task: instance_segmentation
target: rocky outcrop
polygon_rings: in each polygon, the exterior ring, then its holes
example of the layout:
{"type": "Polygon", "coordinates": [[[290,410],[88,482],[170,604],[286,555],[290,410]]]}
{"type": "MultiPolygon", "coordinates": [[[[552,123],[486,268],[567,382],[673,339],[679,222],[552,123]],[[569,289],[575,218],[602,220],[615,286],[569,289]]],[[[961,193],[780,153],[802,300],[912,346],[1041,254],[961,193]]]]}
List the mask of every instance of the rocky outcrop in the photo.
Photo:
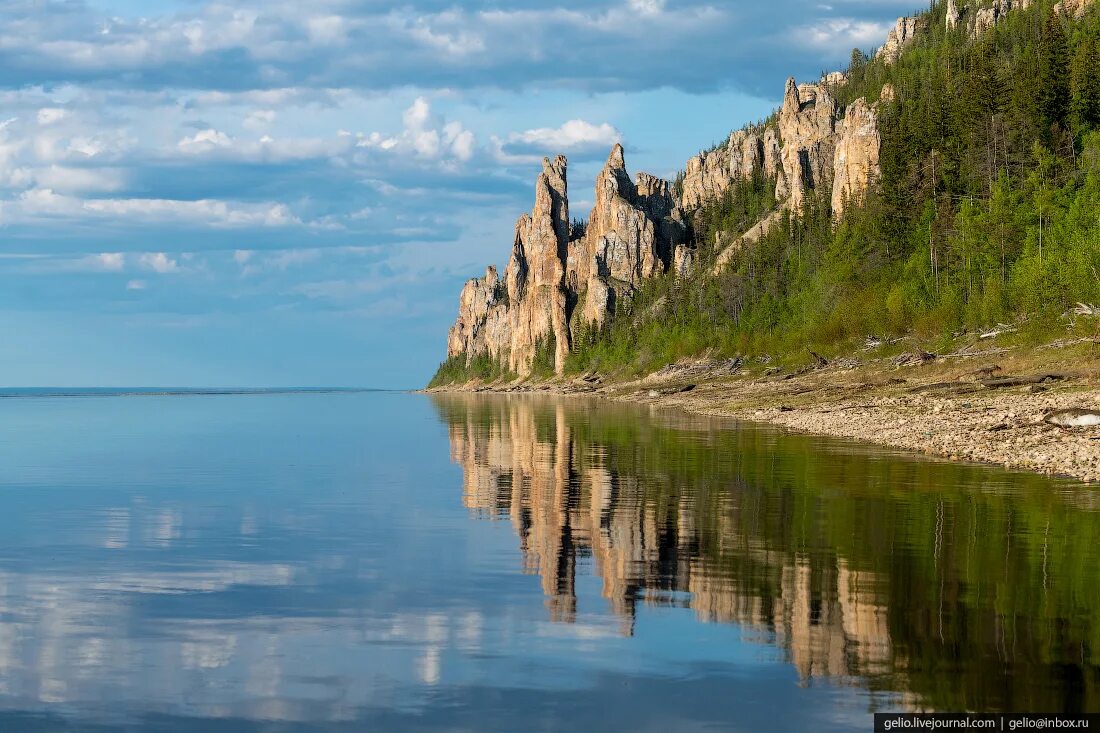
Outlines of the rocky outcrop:
{"type": "Polygon", "coordinates": [[[991,6],[980,8],[974,12],[974,19],[970,28],[971,36],[978,36],[989,30],[1009,12],[1014,9],[1026,9],[1030,4],[1030,0],[996,0],[991,6]]]}
{"type": "Polygon", "coordinates": [[[459,314],[448,335],[448,357],[455,357],[466,353],[470,358],[487,354],[500,361],[502,345],[510,345],[510,325],[506,304],[496,268],[489,266],[484,277],[468,280],[460,295],[459,314]]]}
{"type": "Polygon", "coordinates": [[[1079,19],[1083,17],[1088,7],[1092,4],[1092,0],[1060,0],[1060,2],[1056,3],[1053,8],[1055,12],[1075,19],[1079,19]]]}
{"type": "Polygon", "coordinates": [[[712,269],[712,273],[716,274],[726,267],[737,252],[759,241],[781,222],[786,213],[781,210],[777,210],[765,217],[727,244],[721,241],[717,243],[719,251],[712,269]]]}
{"type": "Polygon", "coordinates": [[[897,20],[894,27],[889,31],[885,43],[877,51],[875,57],[881,59],[888,64],[895,63],[900,57],[906,46],[910,44],[918,35],[926,29],[926,20],[922,17],[902,17],[897,20]]]}
{"type": "MultiPolygon", "coordinates": [[[[835,95],[848,81],[843,73],[824,74],[818,83],[799,84],[791,77],[786,82],[782,105],[771,122],[734,131],[723,144],[687,160],[681,188],[675,194],[668,181],[642,172],[633,181],[627,173],[622,146],[615,145],[596,180],[594,202],[585,229],[571,232],[565,157],[545,161],[537,182],[535,207],[517,222],[512,255],[501,282],[491,269],[485,277],[468,282],[461,295],[459,314],[448,338],[448,357],[474,359],[486,354],[521,376],[530,375],[538,353],[551,360],[560,374],[578,328],[604,328],[622,301],[633,297],[647,280],[667,272],[684,279],[697,272],[698,256],[686,222],[739,183],[761,175],[774,185],[777,208],[714,244],[718,252],[710,271],[719,272],[742,249],[759,241],[813,196],[830,202],[835,218],[863,199],[879,177],[878,106],[894,102],[896,91],[887,84],[874,105],[861,97],[842,109],[835,95]]],[[[925,28],[924,17],[900,18],[877,55],[892,64],[925,28]]],[[[979,23],[977,11],[952,0],[947,8],[948,24],[979,23]]],[[[996,0],[989,8],[995,19],[1030,0],[996,0]]],[[[1088,0],[1062,0],[1066,3],[1084,3],[1088,0]]]]}
{"type": "MultiPolygon", "coordinates": [[[[879,179],[881,138],[878,128],[880,105],[895,105],[899,92],[885,83],[875,104],[861,97],[842,108],[837,99],[849,78],[834,71],[807,85],[788,78],[781,107],[770,121],[734,131],[723,144],[688,159],[681,184],[675,192],[668,181],[642,172],[633,181],[627,173],[622,147],[616,144],[596,180],[594,204],[585,228],[571,231],[565,157],[545,161],[536,185],[535,207],[518,221],[512,255],[501,282],[492,268],[482,278],[469,281],[461,293],[459,315],[448,337],[448,357],[474,359],[487,354],[520,375],[529,375],[541,347],[560,373],[578,328],[604,328],[625,299],[632,298],[647,280],[667,272],[684,279],[697,273],[700,253],[688,236],[688,221],[701,222],[703,209],[741,183],[761,175],[773,185],[777,206],[754,222],[747,221],[715,240],[717,255],[709,270],[716,273],[731,262],[737,252],[760,241],[790,214],[799,212],[809,201],[828,201],[835,219],[863,200],[879,179]]],[[[976,36],[987,31],[1010,12],[1028,7],[1034,0],[946,0],[945,17],[948,31],[958,30],[976,36]]],[[[875,56],[887,64],[895,63],[927,28],[929,15],[899,18],[875,56]]],[[[1093,0],[1059,0],[1055,11],[1079,18],[1093,0]]]]}
{"type": "Polygon", "coordinates": [[[553,348],[555,369],[561,371],[570,343],[567,325],[564,258],[569,244],[569,217],[566,174],[567,163],[564,156],[559,156],[553,161],[544,158],[543,171],[537,179],[534,209],[518,219],[512,254],[505,275],[511,329],[510,333],[509,368],[520,375],[530,373],[538,347],[553,348]]]}
{"type": "Polygon", "coordinates": [[[646,280],[668,270],[674,248],[686,238],[686,232],[668,182],[645,173],[639,174],[636,182],[631,182],[626,170],[622,146],[617,144],[613,148],[605,165],[596,180],[594,206],[589,217],[587,231],[578,245],[588,261],[577,270],[576,282],[584,283],[581,320],[601,328],[614,311],[617,299],[631,296],[646,280]]]}
{"type": "Polygon", "coordinates": [[[582,323],[603,327],[619,298],[630,297],[646,280],[669,270],[675,251],[685,243],[687,231],[667,181],[641,172],[633,182],[627,173],[622,146],[615,145],[596,182],[594,204],[584,235],[574,237],[570,225],[566,158],[546,159],[536,183],[534,208],[517,221],[512,252],[502,283],[492,267],[484,277],[467,282],[460,297],[459,313],[448,339],[448,358],[465,358],[467,362],[487,354],[520,376],[529,376],[540,352],[553,360],[555,371],[561,373],[572,342],[572,329],[582,323]]]}
{"type": "Polygon", "coordinates": [[[859,98],[843,113],[831,92],[842,79],[828,76],[823,83],[798,85],[793,78],[787,81],[783,105],[772,125],[735,131],[723,146],[688,160],[679,203],[666,180],[641,172],[633,182],[628,174],[621,145],[615,145],[596,180],[594,202],[583,234],[571,232],[565,157],[545,161],[536,183],[534,208],[518,220],[511,258],[501,282],[493,269],[466,284],[460,297],[459,314],[448,338],[448,357],[470,360],[487,355],[520,376],[530,375],[539,353],[552,358],[556,372],[562,372],[576,328],[604,328],[621,302],[632,297],[649,279],[670,271],[682,279],[695,272],[698,254],[689,240],[685,216],[718,199],[736,183],[762,174],[774,182],[779,207],[728,241],[719,243],[714,271],[726,265],[737,251],[760,240],[791,211],[801,208],[812,191],[826,194],[838,216],[850,202],[860,200],[878,176],[879,139],[875,106],[859,98]]]}
{"type": "Polygon", "coordinates": [[[958,25],[962,18],[962,13],[960,9],[953,0],[948,0],[945,11],[945,18],[946,28],[949,30],[954,30],[958,25]]]}
{"type": "Polygon", "coordinates": [[[868,105],[863,98],[858,98],[846,111],[843,122],[840,127],[833,160],[833,180],[831,204],[834,217],[839,218],[847,206],[859,202],[876,180],[880,172],[879,159],[881,140],[877,122],[877,110],[875,105],[868,105]]]}
{"type": "Polygon", "coordinates": [[[765,142],[757,132],[749,130],[739,130],[732,133],[727,141],[721,146],[693,157],[686,164],[681,204],[685,210],[694,210],[721,197],[733,182],[751,177],[754,171],[763,165],[766,151],[765,142]]]}
{"type": "Polygon", "coordinates": [[[824,86],[812,84],[797,85],[793,77],[787,79],[783,105],[778,116],[778,132],[782,140],[781,157],[783,174],[777,182],[777,198],[789,200],[788,205],[795,209],[802,207],[807,191],[829,183],[832,177],[831,172],[838,107],[837,102],[824,86]]]}
{"type": "MultiPolygon", "coordinates": [[[[945,15],[945,22],[948,30],[964,29],[970,38],[975,38],[989,30],[1006,16],[1010,11],[1027,9],[1031,4],[1031,0],[994,0],[990,3],[962,0],[957,3],[953,0],[948,0],[945,15]]],[[[1083,5],[1091,0],[1062,0],[1066,3],[1083,5]]],[[[1055,11],[1060,10],[1056,4],[1055,11]]]]}

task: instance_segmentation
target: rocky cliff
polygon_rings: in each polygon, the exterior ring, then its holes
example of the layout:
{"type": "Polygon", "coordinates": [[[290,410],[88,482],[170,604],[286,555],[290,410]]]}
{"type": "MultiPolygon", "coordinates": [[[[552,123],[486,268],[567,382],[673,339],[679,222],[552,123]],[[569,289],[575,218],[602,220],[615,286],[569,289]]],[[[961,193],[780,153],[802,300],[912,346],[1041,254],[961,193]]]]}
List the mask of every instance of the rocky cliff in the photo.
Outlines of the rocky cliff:
{"type": "MultiPolygon", "coordinates": [[[[448,358],[467,362],[485,356],[523,378],[538,368],[562,373],[572,343],[580,330],[604,327],[648,279],[670,272],[680,278],[690,277],[699,263],[691,228],[699,212],[742,182],[760,175],[774,185],[777,207],[740,232],[716,241],[712,272],[719,272],[741,248],[753,246],[789,214],[800,211],[811,197],[827,200],[837,220],[875,186],[880,174],[879,106],[894,104],[896,92],[887,84],[874,104],[861,97],[842,107],[837,93],[848,81],[844,73],[833,71],[812,84],[786,80],[782,104],[769,122],[734,131],[724,143],[687,160],[677,194],[666,180],[641,172],[634,180],[628,175],[622,146],[616,144],[595,181],[594,206],[583,229],[571,231],[566,158],[545,159],[536,183],[534,208],[518,220],[511,256],[501,281],[492,267],[483,278],[468,281],[460,296],[459,313],[448,339],[448,358]]],[[[945,11],[947,30],[963,28],[972,36],[983,33],[1013,10],[1027,7],[1032,0],[949,0],[945,11]]],[[[928,16],[900,17],[875,56],[883,63],[895,64],[908,46],[928,30],[928,16]]],[[[1061,0],[1056,9],[1068,15],[1080,15],[1091,0],[1061,0]]]]}
{"type": "MultiPolygon", "coordinates": [[[[683,278],[691,273],[696,257],[690,242],[688,221],[693,213],[720,198],[731,186],[758,173],[773,181],[781,207],[729,245],[729,249],[756,241],[779,221],[781,212],[801,208],[810,192],[825,191],[839,216],[847,202],[860,198],[877,177],[879,140],[876,124],[876,107],[861,99],[843,111],[828,89],[844,80],[834,75],[828,82],[798,85],[793,78],[787,81],[783,103],[775,122],[763,128],[734,131],[723,146],[691,158],[686,164],[682,192],[677,200],[668,181],[643,172],[630,179],[621,145],[615,145],[595,182],[594,203],[583,234],[570,230],[566,158],[545,159],[535,187],[535,206],[518,220],[512,253],[501,282],[494,267],[466,284],[460,297],[459,314],[448,338],[448,357],[471,359],[486,355],[522,377],[533,372],[541,348],[560,374],[576,329],[605,327],[621,301],[632,296],[650,278],[672,271],[683,278]]],[[[729,258],[728,252],[719,258],[720,264],[729,258]]]]}
{"type": "Polygon", "coordinates": [[[535,206],[518,220],[513,248],[502,283],[491,266],[483,278],[468,281],[460,296],[459,315],[448,337],[448,356],[472,359],[485,354],[522,376],[530,373],[542,348],[560,373],[571,342],[571,330],[581,323],[604,325],[619,299],[630,296],[649,278],[667,271],[688,233],[667,181],[642,173],[633,182],[627,173],[622,147],[616,144],[596,181],[595,202],[583,235],[570,229],[566,158],[546,159],[535,186],[535,206]]]}

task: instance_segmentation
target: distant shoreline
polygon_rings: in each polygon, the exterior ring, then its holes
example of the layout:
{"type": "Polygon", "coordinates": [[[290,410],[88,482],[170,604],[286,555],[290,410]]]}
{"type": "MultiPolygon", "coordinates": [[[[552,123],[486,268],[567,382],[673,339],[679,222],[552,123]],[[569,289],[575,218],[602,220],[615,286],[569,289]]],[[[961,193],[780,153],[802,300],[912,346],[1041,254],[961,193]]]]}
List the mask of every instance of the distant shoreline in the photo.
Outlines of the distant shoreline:
{"type": "Polygon", "coordinates": [[[403,392],[408,390],[377,388],[343,387],[287,387],[265,388],[89,388],[66,388],[42,387],[40,388],[0,388],[0,399],[53,398],[95,398],[118,397],[185,396],[251,396],[301,394],[342,394],[392,392],[403,392]]]}

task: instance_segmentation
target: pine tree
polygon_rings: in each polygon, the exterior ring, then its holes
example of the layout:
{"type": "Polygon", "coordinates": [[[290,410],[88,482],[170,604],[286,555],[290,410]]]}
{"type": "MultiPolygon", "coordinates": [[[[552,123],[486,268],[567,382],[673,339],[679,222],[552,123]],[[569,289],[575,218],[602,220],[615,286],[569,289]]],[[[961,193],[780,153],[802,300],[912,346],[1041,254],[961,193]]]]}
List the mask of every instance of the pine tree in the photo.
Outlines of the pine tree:
{"type": "Polygon", "coordinates": [[[1071,119],[1075,132],[1080,133],[1097,127],[1100,123],[1100,57],[1095,40],[1090,36],[1086,36],[1079,44],[1073,60],[1071,71],[1071,119]]]}
{"type": "Polygon", "coordinates": [[[1039,87],[1038,91],[1039,111],[1047,127],[1054,125],[1065,125],[1069,111],[1069,69],[1067,43],[1060,19],[1052,10],[1045,24],[1039,46],[1039,87]]]}

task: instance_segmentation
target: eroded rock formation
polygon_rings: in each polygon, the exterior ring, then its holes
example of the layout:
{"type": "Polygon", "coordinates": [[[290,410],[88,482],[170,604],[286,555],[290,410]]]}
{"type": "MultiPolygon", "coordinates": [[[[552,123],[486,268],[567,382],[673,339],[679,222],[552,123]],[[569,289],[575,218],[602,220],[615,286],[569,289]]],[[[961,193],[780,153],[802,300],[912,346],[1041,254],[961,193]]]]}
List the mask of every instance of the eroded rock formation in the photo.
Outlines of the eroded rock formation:
{"type": "Polygon", "coordinates": [[[840,217],[847,205],[859,202],[878,177],[880,169],[879,162],[881,139],[877,123],[876,105],[868,105],[862,97],[848,107],[840,126],[833,161],[832,211],[835,217],[840,217]]]}
{"type": "Polygon", "coordinates": [[[580,324],[602,326],[614,311],[616,299],[632,296],[645,280],[667,271],[674,259],[674,251],[684,243],[687,231],[667,181],[641,172],[633,182],[627,173],[622,147],[616,144],[596,181],[595,200],[584,235],[574,236],[570,226],[566,158],[546,159],[536,182],[534,208],[518,220],[511,256],[502,283],[492,267],[484,277],[467,282],[460,297],[459,314],[448,338],[448,357],[465,357],[466,362],[486,354],[522,377],[531,373],[540,352],[552,359],[555,371],[561,372],[572,341],[572,330],[580,324]]]}
{"type": "Polygon", "coordinates": [[[681,202],[683,208],[689,211],[697,209],[709,201],[718,199],[735,181],[751,177],[753,171],[764,165],[770,145],[773,149],[773,156],[778,146],[773,129],[771,141],[763,139],[755,131],[739,130],[732,133],[727,141],[721,146],[693,157],[686,163],[681,202]]]}
{"type": "Polygon", "coordinates": [[[553,161],[544,158],[543,169],[536,182],[535,203],[531,213],[521,216],[517,223],[512,254],[506,270],[505,281],[508,298],[506,306],[511,324],[508,362],[511,371],[523,374],[530,372],[539,346],[553,350],[555,367],[559,369],[570,347],[566,308],[567,300],[564,285],[564,258],[569,242],[569,215],[565,156],[559,156],[553,161]]]}
{"type": "Polygon", "coordinates": [[[889,31],[885,43],[878,50],[875,56],[889,64],[897,61],[906,47],[926,28],[925,21],[922,17],[900,17],[896,22],[895,26],[889,31]]]}
{"type": "Polygon", "coordinates": [[[812,191],[828,195],[838,216],[849,202],[859,200],[878,175],[878,136],[876,107],[860,99],[843,111],[830,91],[844,82],[843,76],[827,75],[820,83],[798,85],[793,78],[787,81],[782,108],[771,125],[734,131],[724,145],[689,159],[678,201],[668,181],[643,172],[631,181],[620,144],[614,146],[595,183],[594,205],[582,235],[570,230],[566,158],[546,159],[536,184],[534,208],[517,221],[513,251],[501,282],[494,271],[467,283],[460,298],[459,315],[448,337],[448,357],[470,360],[487,355],[522,377],[531,374],[540,352],[560,374],[577,328],[604,328],[622,300],[633,296],[648,279],[669,272],[687,278],[695,268],[697,254],[689,241],[687,219],[707,204],[719,200],[733,185],[761,174],[774,184],[779,206],[740,235],[719,245],[718,269],[725,265],[737,249],[755,243],[779,222],[786,211],[800,209],[812,191]]]}

